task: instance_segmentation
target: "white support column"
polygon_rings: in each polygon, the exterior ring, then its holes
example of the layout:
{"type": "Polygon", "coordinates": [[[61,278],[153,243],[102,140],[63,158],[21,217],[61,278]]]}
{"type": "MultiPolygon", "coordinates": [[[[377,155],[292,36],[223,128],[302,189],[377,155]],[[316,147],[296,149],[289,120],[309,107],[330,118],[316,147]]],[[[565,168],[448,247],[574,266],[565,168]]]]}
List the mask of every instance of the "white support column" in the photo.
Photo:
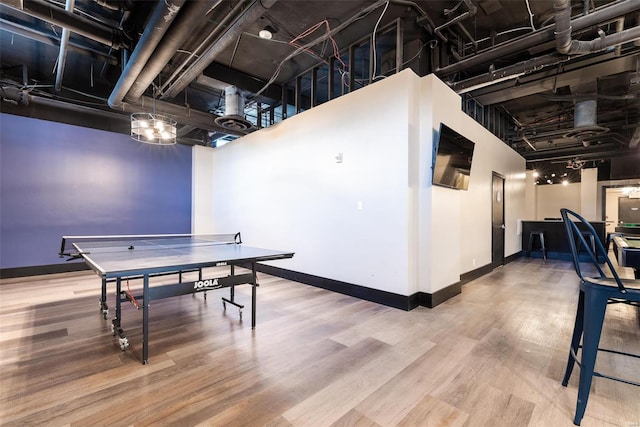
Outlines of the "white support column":
{"type": "Polygon", "coordinates": [[[586,219],[592,221],[599,221],[602,219],[597,217],[597,192],[598,188],[597,183],[597,168],[581,169],[581,214],[586,219]]]}

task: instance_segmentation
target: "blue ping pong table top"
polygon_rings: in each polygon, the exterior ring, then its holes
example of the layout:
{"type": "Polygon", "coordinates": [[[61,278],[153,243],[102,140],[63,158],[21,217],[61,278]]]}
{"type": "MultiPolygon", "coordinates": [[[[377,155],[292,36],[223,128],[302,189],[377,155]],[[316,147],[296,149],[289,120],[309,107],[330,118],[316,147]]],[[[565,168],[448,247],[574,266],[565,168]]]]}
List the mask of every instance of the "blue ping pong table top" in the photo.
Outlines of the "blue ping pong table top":
{"type": "Polygon", "coordinates": [[[294,252],[267,249],[245,246],[241,244],[212,244],[205,242],[179,242],[173,241],[163,245],[156,241],[152,243],[137,241],[132,243],[126,242],[104,242],[98,245],[90,244],[74,243],[75,248],[94,271],[105,277],[121,277],[129,275],[151,274],[214,266],[223,263],[259,262],[293,257],[294,252]]]}

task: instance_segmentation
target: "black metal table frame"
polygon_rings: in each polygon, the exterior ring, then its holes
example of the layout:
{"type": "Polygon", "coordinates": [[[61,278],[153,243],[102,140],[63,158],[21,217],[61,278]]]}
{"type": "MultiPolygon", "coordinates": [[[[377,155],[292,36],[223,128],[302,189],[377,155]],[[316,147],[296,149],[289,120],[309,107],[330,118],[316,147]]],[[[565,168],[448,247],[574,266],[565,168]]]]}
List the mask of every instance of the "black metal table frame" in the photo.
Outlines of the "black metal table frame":
{"type": "Polygon", "coordinates": [[[225,288],[230,288],[230,298],[222,298],[224,308],[229,303],[239,308],[241,319],[244,306],[235,302],[235,286],[239,285],[248,284],[252,286],[251,304],[251,328],[255,330],[256,320],[256,291],[257,285],[256,260],[243,260],[242,264],[250,264],[250,273],[235,274],[236,263],[224,262],[213,263],[207,267],[229,265],[231,270],[229,275],[225,277],[213,277],[209,279],[202,279],[202,268],[186,270],[199,272],[198,281],[182,282],[182,274],[186,271],[180,270],[158,274],[146,273],[133,276],[129,275],[118,275],[111,277],[107,275],[102,275],[102,294],[100,303],[102,315],[106,318],[106,313],[108,309],[106,302],[106,283],[116,281],[116,301],[115,316],[112,320],[112,333],[118,337],[121,350],[128,348],[129,344],[124,331],[121,326],[122,318],[122,302],[129,301],[135,305],[140,296],[135,296],[122,290],[122,280],[142,278],[143,282],[142,297],[143,305],[135,307],[143,310],[142,334],[142,364],[148,364],[149,324],[149,306],[152,301],[183,295],[202,293],[213,290],[225,288]],[[154,286],[150,286],[150,279],[161,275],[178,274],[180,279],[177,283],[154,286]]]}
{"type": "MultiPolygon", "coordinates": [[[[108,316],[107,293],[107,283],[116,283],[116,312],[111,326],[113,334],[118,336],[120,347],[123,351],[130,345],[122,327],[122,302],[128,301],[138,308],[143,310],[142,339],[142,364],[148,364],[149,322],[149,307],[151,301],[178,296],[203,292],[206,299],[206,291],[230,287],[230,298],[222,298],[224,309],[228,303],[239,308],[241,320],[244,306],[235,301],[235,286],[247,284],[252,286],[251,305],[251,327],[255,330],[256,320],[256,291],[257,283],[256,262],[279,260],[293,257],[295,253],[257,248],[237,246],[242,243],[240,232],[232,235],[219,235],[233,237],[231,241],[220,241],[207,239],[201,236],[203,240],[194,246],[187,245],[169,246],[158,245],[157,249],[164,251],[178,249],[205,247],[205,252],[198,255],[192,254],[180,264],[158,262],[144,263],[141,258],[139,263],[130,264],[137,259],[130,257],[120,258],[116,261],[99,257],[106,252],[96,251],[95,256],[90,251],[84,251],[74,240],[82,240],[95,243],[101,240],[111,242],[133,255],[135,248],[133,242],[140,238],[162,241],[166,239],[198,238],[198,236],[181,234],[163,235],[75,236],[63,236],[59,255],[68,257],[68,260],[83,259],[88,266],[101,277],[101,285],[100,310],[105,320],[108,316]],[[203,279],[202,272],[205,267],[230,266],[230,275],[203,279]],[[123,291],[121,281],[143,279],[142,296],[134,296],[130,290],[123,291]],[[150,286],[150,278],[178,274],[178,283],[150,286]],[[183,273],[198,272],[198,280],[183,282],[183,273]],[[236,274],[235,270],[239,266],[248,269],[250,273],[236,274]],[[74,249],[71,253],[65,249],[70,241],[74,249]],[[108,266],[100,267],[101,262],[112,263],[108,266]],[[230,251],[222,248],[235,248],[230,251]],[[211,242],[223,243],[210,245],[211,242]],[[143,301],[140,307],[139,298],[143,301]]],[[[153,260],[153,253],[142,252],[153,260]]],[[[147,247],[157,250],[152,245],[147,247]]]]}
{"type": "MultiPolygon", "coordinates": [[[[640,263],[637,262],[640,257],[636,252],[632,254],[628,252],[630,248],[624,241],[624,236],[613,236],[613,248],[614,254],[619,265],[623,267],[628,267],[633,269],[635,278],[640,280],[640,263]]],[[[635,239],[639,238],[636,236],[626,236],[635,239]]]]}

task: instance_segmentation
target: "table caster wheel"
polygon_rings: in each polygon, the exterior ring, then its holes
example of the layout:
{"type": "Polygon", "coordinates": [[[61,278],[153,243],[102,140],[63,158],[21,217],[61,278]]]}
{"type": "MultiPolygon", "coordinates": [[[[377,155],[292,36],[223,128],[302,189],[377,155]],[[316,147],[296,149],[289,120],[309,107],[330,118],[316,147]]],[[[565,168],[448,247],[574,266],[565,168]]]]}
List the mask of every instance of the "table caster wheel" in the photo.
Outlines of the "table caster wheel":
{"type": "Polygon", "coordinates": [[[119,343],[121,351],[125,351],[129,346],[129,343],[127,338],[119,338],[119,343]]]}

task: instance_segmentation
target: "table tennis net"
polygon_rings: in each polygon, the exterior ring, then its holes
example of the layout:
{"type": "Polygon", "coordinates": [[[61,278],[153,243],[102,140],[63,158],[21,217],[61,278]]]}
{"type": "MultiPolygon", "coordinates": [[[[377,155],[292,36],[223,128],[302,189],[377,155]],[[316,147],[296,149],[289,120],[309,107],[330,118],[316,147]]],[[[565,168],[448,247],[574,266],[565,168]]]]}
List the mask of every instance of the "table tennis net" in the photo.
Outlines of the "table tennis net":
{"type": "Polygon", "coordinates": [[[122,235],[100,236],[63,236],[59,256],[73,257],[83,253],[98,252],[114,252],[133,249],[139,250],[156,250],[160,248],[174,248],[231,244],[242,244],[240,232],[231,234],[212,234],[204,235],[182,234],[148,235],[122,235]]]}

